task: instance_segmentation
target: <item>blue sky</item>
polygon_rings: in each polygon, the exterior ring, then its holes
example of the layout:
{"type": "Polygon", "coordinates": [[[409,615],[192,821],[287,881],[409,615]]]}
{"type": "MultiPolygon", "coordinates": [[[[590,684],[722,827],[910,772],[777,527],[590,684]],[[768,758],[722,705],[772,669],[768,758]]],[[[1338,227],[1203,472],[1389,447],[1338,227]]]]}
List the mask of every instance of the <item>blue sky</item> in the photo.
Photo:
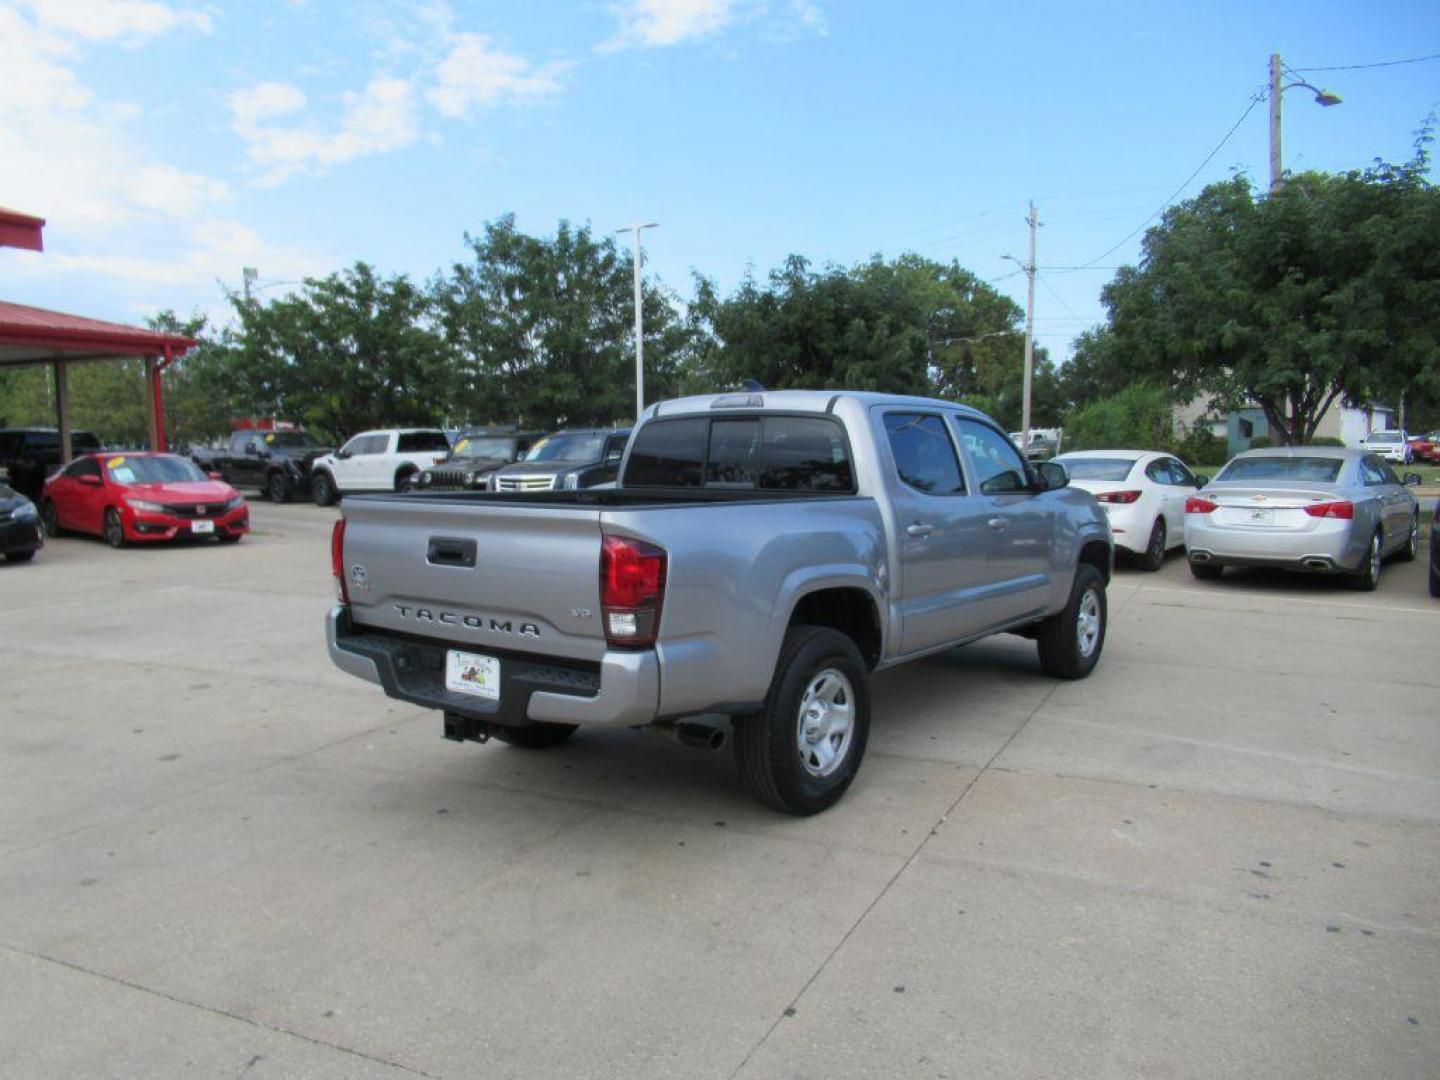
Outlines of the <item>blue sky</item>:
{"type": "MultiPolygon", "coordinates": [[[[1218,144],[1265,82],[1270,51],[1296,69],[1372,63],[1440,53],[1440,5],[1429,3],[998,4],[816,0],[599,0],[590,3],[282,0],[241,4],[146,0],[0,0],[0,204],[49,218],[44,255],[0,250],[0,297],[131,322],[161,307],[224,313],[220,282],[238,289],[242,265],[257,266],[268,298],[299,278],[364,261],[422,278],[464,255],[462,234],[507,211],[528,231],[549,232],[561,217],[609,231],[637,219],[662,223],[646,235],[648,271],[685,296],[696,269],[730,290],[751,266],[763,274],[793,251],[822,264],[911,251],[964,265],[1024,303],[1024,280],[1002,256],[1025,254],[1025,200],[1034,196],[1040,210],[1038,340],[1062,358],[1075,334],[1102,317],[1099,292],[1112,271],[1044,270],[1091,262],[1142,224],[1218,144]]],[[[1321,109],[1299,88],[1285,95],[1285,165],[1341,170],[1409,156],[1415,129],[1440,100],[1440,61],[1304,74],[1344,97],[1341,108],[1321,109]]],[[[1184,193],[1239,170],[1263,179],[1267,169],[1267,107],[1261,102],[1184,193]]],[[[1139,234],[1098,263],[1106,268],[1137,257],[1139,234]]]]}

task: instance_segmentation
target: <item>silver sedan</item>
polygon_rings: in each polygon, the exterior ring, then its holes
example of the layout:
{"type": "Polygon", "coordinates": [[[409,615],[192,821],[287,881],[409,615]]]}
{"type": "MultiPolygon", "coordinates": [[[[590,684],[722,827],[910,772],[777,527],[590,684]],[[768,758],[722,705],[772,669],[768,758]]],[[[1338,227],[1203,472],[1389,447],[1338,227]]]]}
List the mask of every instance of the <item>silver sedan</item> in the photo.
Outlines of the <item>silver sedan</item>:
{"type": "Polygon", "coordinates": [[[1345,575],[1357,588],[1375,589],[1385,557],[1414,558],[1417,548],[1419,520],[1417,501],[1407,487],[1420,483],[1420,476],[1408,473],[1403,481],[1377,455],[1363,450],[1316,447],[1292,447],[1249,451],[1238,455],[1203,489],[1187,499],[1185,537],[1191,571],[1199,579],[1218,579],[1226,566],[1271,566],[1302,572],[1345,575]]]}

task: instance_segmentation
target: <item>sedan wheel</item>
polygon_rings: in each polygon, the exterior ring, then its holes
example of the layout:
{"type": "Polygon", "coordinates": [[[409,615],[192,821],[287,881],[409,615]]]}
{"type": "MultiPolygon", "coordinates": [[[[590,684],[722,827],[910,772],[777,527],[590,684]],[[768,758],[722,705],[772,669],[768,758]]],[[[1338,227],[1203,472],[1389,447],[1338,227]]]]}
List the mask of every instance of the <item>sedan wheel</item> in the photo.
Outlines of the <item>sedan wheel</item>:
{"type": "Polygon", "coordinates": [[[1416,558],[1418,551],[1419,519],[1417,514],[1412,517],[1406,544],[1395,556],[1397,561],[1411,562],[1416,558]]]}
{"type": "Polygon", "coordinates": [[[47,536],[51,538],[59,537],[63,532],[58,519],[58,510],[52,501],[46,500],[43,505],[41,513],[44,530],[47,536]]]}
{"type": "Polygon", "coordinates": [[[1360,571],[1349,578],[1351,586],[1361,591],[1374,591],[1378,586],[1381,569],[1381,534],[1377,531],[1372,538],[1360,571]]]}
{"type": "Polygon", "coordinates": [[[102,536],[106,543],[113,548],[120,548],[124,546],[125,540],[123,525],[118,511],[112,507],[105,511],[103,522],[102,536]]]}
{"type": "Polygon", "coordinates": [[[1141,567],[1148,571],[1157,571],[1161,569],[1164,563],[1167,537],[1165,523],[1163,517],[1156,520],[1145,552],[1141,559],[1141,567]]]}

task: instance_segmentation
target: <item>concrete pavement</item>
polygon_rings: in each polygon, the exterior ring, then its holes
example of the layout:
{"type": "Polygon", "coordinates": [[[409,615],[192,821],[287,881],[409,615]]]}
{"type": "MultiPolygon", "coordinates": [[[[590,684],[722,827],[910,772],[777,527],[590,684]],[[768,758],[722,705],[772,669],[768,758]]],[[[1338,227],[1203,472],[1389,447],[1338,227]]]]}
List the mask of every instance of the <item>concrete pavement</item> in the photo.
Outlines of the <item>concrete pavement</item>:
{"type": "Polygon", "coordinates": [[[1434,1077],[1440,1070],[1440,678],[1432,659],[1440,605],[1425,594],[1423,563],[1387,566],[1379,592],[1358,595],[1325,581],[1246,573],[1195,583],[1178,557],[1157,575],[1122,568],[1111,590],[1111,633],[1100,670],[1081,684],[1045,680],[1026,641],[1002,638],[878,676],[870,750],[856,786],[832,812],[800,822],[771,815],[740,792],[730,760],[634,732],[586,733],[546,753],[443,743],[438,716],[402,705],[329,667],[320,620],[330,601],[327,510],[254,503],[255,534],[238,546],[113,551],[89,539],[54,540],[32,565],[0,567],[0,1072],[19,1077],[1235,1077],[1434,1077]]]}

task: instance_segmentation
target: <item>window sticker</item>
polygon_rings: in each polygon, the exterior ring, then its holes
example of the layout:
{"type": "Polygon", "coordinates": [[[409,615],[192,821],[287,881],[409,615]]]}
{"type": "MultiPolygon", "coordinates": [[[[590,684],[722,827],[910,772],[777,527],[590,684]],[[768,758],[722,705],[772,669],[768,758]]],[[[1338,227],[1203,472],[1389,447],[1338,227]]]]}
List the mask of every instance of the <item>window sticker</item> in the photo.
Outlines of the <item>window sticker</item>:
{"type": "Polygon", "coordinates": [[[469,438],[463,438],[457,442],[453,449],[457,454],[469,446],[470,442],[469,438]]]}
{"type": "Polygon", "coordinates": [[[119,456],[111,458],[107,462],[107,468],[112,469],[112,470],[124,464],[125,460],[124,456],[119,456]]]}
{"type": "Polygon", "coordinates": [[[275,435],[273,433],[265,435],[264,440],[265,443],[270,444],[274,443],[275,439],[275,435]]]}

